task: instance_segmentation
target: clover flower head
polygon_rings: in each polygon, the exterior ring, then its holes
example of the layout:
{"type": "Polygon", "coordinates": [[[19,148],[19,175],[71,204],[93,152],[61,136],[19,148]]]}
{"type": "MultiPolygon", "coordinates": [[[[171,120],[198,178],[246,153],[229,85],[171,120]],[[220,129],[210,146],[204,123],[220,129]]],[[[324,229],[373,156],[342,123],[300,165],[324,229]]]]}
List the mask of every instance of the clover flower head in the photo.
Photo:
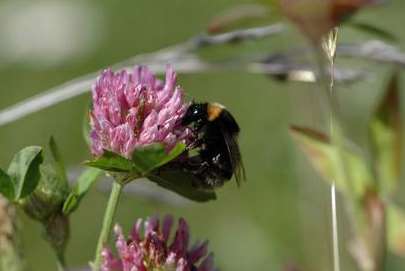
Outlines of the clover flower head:
{"type": "Polygon", "coordinates": [[[91,137],[91,150],[94,156],[101,156],[107,150],[117,153],[125,157],[130,158],[134,150],[155,143],[163,143],[169,152],[178,142],[187,143],[192,134],[189,128],[181,126],[180,121],[187,109],[189,104],[184,101],[183,92],[180,86],[176,85],[176,74],[170,66],[167,66],[165,82],[158,79],[147,67],[137,66],[129,71],[125,70],[114,72],[110,69],[104,70],[98,78],[92,88],[92,107],[90,111],[91,137]]]}
{"type": "Polygon", "coordinates": [[[213,255],[207,253],[207,241],[203,242],[198,242],[189,248],[189,229],[185,219],[179,219],[178,226],[174,236],[170,235],[173,224],[173,216],[165,216],[160,226],[160,220],[155,217],[149,218],[144,221],[142,219],[138,219],[131,232],[129,239],[124,238],[122,230],[119,226],[115,226],[117,258],[115,257],[110,249],[105,248],[102,253],[103,260],[102,265],[102,271],[201,271],[214,271],[213,259],[213,255]]]}

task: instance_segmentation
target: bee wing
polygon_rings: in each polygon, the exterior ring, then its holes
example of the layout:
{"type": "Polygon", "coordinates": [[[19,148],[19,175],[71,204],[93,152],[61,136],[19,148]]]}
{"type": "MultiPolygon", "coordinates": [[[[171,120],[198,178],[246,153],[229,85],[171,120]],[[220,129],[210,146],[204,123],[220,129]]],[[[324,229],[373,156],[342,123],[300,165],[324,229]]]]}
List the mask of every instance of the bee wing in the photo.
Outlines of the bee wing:
{"type": "Polygon", "coordinates": [[[228,129],[222,125],[220,125],[224,138],[227,148],[231,163],[231,165],[234,170],[235,179],[238,185],[240,185],[241,181],[242,180],[246,180],[246,174],[241,155],[239,147],[237,140],[237,133],[233,134],[230,134],[228,129]]]}

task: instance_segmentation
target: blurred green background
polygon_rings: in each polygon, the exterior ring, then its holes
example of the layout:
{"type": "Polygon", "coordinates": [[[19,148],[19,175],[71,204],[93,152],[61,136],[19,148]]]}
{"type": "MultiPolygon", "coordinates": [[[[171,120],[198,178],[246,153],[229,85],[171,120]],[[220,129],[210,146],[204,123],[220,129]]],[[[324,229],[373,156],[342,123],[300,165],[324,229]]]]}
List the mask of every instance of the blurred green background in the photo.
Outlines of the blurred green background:
{"type": "MultiPolygon", "coordinates": [[[[128,194],[123,197],[116,220],[127,230],[137,217],[169,213],[185,217],[191,225],[193,240],[208,238],[218,266],[221,270],[243,271],[250,270],[278,270],[291,262],[306,270],[332,270],[331,222],[329,188],[316,174],[293,144],[288,134],[288,127],[291,123],[320,128],[325,127],[319,92],[314,85],[295,83],[283,84],[265,76],[231,72],[179,75],[179,82],[191,97],[203,101],[217,101],[226,105],[239,121],[242,128],[240,143],[249,180],[238,189],[233,181],[218,192],[218,200],[205,204],[163,201],[157,201],[150,197],[128,194]]],[[[229,0],[138,0],[134,1],[78,0],[61,1],[41,0],[0,0],[0,109],[73,78],[99,69],[137,54],[152,51],[180,42],[205,30],[211,18],[235,4],[253,2],[229,0]]],[[[0,167],[6,167],[14,152],[25,146],[34,144],[45,145],[50,135],[54,135],[62,150],[66,163],[71,167],[77,166],[90,155],[82,137],[81,126],[84,113],[89,102],[89,95],[85,94],[0,128],[0,167]]],[[[374,73],[363,82],[337,87],[349,137],[362,147],[367,148],[366,122],[387,78],[390,67],[382,65],[371,65],[364,62],[357,65],[374,73]]],[[[72,217],[72,238],[69,245],[67,259],[70,266],[83,266],[92,259],[107,197],[105,193],[95,189],[72,217]]],[[[238,54],[265,52],[273,53],[307,44],[291,27],[288,33],[259,42],[248,42],[237,47],[228,45],[204,51],[205,56],[213,58],[238,54]]],[[[398,38],[398,45],[403,47],[405,41],[404,22],[405,2],[394,0],[384,7],[367,10],[356,16],[358,20],[375,24],[394,33],[398,38]]],[[[54,270],[53,253],[41,238],[39,225],[23,216],[25,251],[33,270],[54,270]]],[[[354,264],[346,251],[349,232],[342,204],[338,205],[342,260],[342,270],[353,270],[354,264]]],[[[374,38],[346,27],[339,38],[344,41],[358,41],[374,38]]],[[[403,270],[404,261],[390,254],[388,270],[403,270]]],[[[338,59],[338,63],[351,64],[355,62],[338,59]]]]}

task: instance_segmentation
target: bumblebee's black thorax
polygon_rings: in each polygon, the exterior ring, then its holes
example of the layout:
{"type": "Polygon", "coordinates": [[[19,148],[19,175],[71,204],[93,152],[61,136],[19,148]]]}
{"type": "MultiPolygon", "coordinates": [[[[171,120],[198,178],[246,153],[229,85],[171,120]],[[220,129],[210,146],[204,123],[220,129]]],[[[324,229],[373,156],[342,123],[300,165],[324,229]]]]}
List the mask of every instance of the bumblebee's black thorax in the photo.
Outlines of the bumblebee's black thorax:
{"type": "Polygon", "coordinates": [[[225,180],[230,180],[235,172],[237,172],[236,178],[239,183],[239,170],[241,167],[241,158],[237,142],[237,138],[240,129],[237,123],[229,111],[223,106],[217,103],[192,103],[189,107],[182,120],[182,125],[190,127],[198,137],[191,148],[199,148],[199,155],[192,158],[186,166],[190,170],[201,180],[203,186],[221,186],[225,180]]]}
{"type": "MultiPolygon", "coordinates": [[[[202,128],[205,126],[210,126],[214,128],[218,126],[217,128],[224,128],[225,132],[229,132],[231,134],[239,133],[239,127],[237,123],[233,117],[225,108],[225,107],[217,103],[194,103],[190,105],[182,121],[182,125],[186,126],[192,124],[198,129],[202,128]]],[[[213,130],[212,128],[208,130],[213,130]]]]}
{"type": "Polygon", "coordinates": [[[224,108],[220,108],[214,107],[211,111],[209,110],[210,106],[208,106],[208,121],[214,125],[211,126],[217,126],[217,128],[221,128],[222,132],[228,133],[233,136],[237,135],[238,134],[240,130],[239,126],[234,118],[229,112],[229,111],[224,108]]]}

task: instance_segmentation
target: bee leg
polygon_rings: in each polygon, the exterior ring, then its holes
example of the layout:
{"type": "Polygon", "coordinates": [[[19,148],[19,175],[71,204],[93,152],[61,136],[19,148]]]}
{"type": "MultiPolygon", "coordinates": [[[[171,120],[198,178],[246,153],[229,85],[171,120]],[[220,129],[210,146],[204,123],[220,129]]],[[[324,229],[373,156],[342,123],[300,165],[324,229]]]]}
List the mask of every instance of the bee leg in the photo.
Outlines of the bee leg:
{"type": "Polygon", "coordinates": [[[200,155],[196,155],[186,160],[183,164],[183,170],[192,174],[195,178],[193,181],[193,186],[200,188],[206,188],[210,189],[222,186],[224,183],[223,173],[220,167],[212,161],[206,159],[200,155]]]}
{"type": "Polygon", "coordinates": [[[223,179],[220,173],[214,165],[206,161],[205,161],[200,164],[199,168],[195,170],[194,175],[198,178],[199,182],[198,186],[200,187],[207,188],[214,188],[222,186],[224,183],[223,179]]]}
{"type": "Polygon", "coordinates": [[[193,180],[193,186],[197,187],[198,188],[207,188],[208,184],[207,185],[207,180],[213,178],[212,174],[210,174],[210,165],[207,161],[202,160],[200,156],[195,156],[191,158],[190,158],[185,166],[185,170],[189,172],[194,176],[197,178],[193,180]]]}
{"type": "Polygon", "coordinates": [[[194,171],[198,170],[204,161],[203,161],[199,155],[197,155],[192,157],[191,157],[187,159],[187,160],[184,164],[184,168],[188,171],[194,172],[194,171]]]}
{"type": "Polygon", "coordinates": [[[201,139],[197,139],[187,147],[188,150],[192,150],[193,149],[198,148],[204,144],[204,141],[201,139]]]}

